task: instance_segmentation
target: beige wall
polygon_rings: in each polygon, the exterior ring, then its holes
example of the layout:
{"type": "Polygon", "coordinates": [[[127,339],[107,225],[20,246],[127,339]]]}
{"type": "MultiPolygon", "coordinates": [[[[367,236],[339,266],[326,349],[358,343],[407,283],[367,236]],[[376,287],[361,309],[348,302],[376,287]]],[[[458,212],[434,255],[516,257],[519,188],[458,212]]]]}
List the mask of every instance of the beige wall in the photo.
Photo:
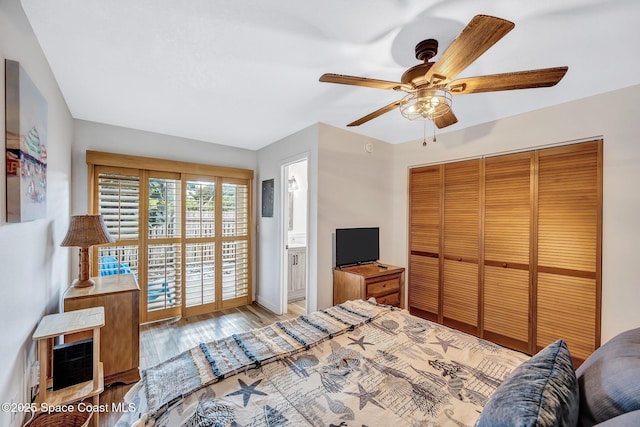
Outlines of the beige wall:
{"type": "Polygon", "coordinates": [[[231,167],[235,167],[254,170],[256,165],[256,151],[249,150],[183,138],[81,120],[74,120],[75,132],[72,150],[72,168],[73,172],[72,193],[72,209],[75,214],[83,214],[87,212],[87,179],[86,150],[100,151],[139,156],[231,167]]]}
{"type": "Polygon", "coordinates": [[[333,288],[334,238],[336,228],[364,227],[380,227],[380,260],[393,264],[392,243],[395,238],[393,231],[393,217],[394,207],[392,203],[393,185],[393,175],[390,160],[393,156],[393,145],[327,125],[320,125],[318,165],[318,237],[317,242],[318,260],[318,308],[325,308],[333,305],[333,288]],[[371,154],[365,151],[365,143],[373,143],[374,150],[371,154]]]}
{"type": "MultiPolygon", "coordinates": [[[[11,59],[20,63],[48,103],[47,156],[47,213],[45,219],[22,223],[6,223],[6,173],[4,160],[0,163],[0,287],[2,294],[0,301],[0,324],[3,330],[0,348],[0,402],[28,402],[29,368],[35,357],[35,346],[30,338],[43,314],[58,311],[60,294],[69,285],[69,254],[71,250],[59,246],[66,233],[69,221],[70,189],[70,155],[73,125],[73,121],[53,75],[24,14],[19,0],[1,0],[0,5],[0,82],[0,130],[4,158],[5,110],[5,74],[4,59],[11,59]]],[[[0,411],[0,426],[13,426],[22,425],[22,414],[14,416],[8,412],[0,411]]]]}
{"type": "Polygon", "coordinates": [[[430,144],[425,148],[420,140],[394,146],[393,172],[394,176],[394,205],[398,208],[394,213],[393,221],[396,238],[393,242],[393,255],[400,265],[407,265],[408,244],[407,179],[408,167],[539,147],[571,141],[602,137],[604,141],[603,224],[602,341],[606,341],[620,331],[640,326],[640,311],[637,306],[640,299],[640,264],[637,259],[640,252],[640,192],[640,122],[637,117],[637,106],[640,99],[640,85],[508,118],[439,136],[437,143],[430,144]]]}

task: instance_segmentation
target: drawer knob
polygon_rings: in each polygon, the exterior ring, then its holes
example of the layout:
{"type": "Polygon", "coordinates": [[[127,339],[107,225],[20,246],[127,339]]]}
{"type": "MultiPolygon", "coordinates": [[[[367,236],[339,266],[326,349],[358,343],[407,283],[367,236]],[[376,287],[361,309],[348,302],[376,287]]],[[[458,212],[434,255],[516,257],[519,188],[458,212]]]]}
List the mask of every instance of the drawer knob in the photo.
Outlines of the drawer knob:
{"type": "Polygon", "coordinates": [[[462,259],[463,258],[459,257],[458,256],[457,261],[462,261],[462,259]]]}
{"type": "Polygon", "coordinates": [[[507,268],[508,266],[508,264],[507,263],[503,263],[502,266],[502,267],[507,268]]]}

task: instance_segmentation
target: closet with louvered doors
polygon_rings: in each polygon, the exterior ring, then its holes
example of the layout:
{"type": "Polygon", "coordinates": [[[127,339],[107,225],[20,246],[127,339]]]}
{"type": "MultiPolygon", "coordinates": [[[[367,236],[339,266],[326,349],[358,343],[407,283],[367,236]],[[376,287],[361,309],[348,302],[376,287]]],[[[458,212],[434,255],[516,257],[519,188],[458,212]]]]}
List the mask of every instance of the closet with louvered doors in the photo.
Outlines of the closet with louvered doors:
{"type": "Polygon", "coordinates": [[[528,353],[534,353],[559,338],[565,339],[576,361],[586,358],[600,343],[602,197],[602,140],[553,148],[410,169],[409,282],[408,286],[409,308],[412,313],[528,353]]]}

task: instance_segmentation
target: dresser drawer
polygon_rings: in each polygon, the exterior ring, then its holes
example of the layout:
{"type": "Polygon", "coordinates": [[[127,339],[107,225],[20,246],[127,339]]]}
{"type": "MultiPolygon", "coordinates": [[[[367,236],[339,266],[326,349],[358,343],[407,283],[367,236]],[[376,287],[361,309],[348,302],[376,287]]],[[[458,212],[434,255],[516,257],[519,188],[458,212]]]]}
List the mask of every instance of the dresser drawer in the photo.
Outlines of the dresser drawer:
{"type": "Polygon", "coordinates": [[[400,291],[400,278],[401,277],[397,276],[392,278],[386,278],[385,280],[372,283],[367,283],[367,297],[377,297],[400,291]]]}
{"type": "Polygon", "coordinates": [[[393,294],[387,295],[380,297],[376,297],[376,301],[377,303],[399,307],[400,305],[400,293],[398,292],[393,294]]]}
{"type": "Polygon", "coordinates": [[[336,268],[334,271],[333,301],[334,305],[342,303],[348,300],[374,298],[379,302],[383,304],[399,307],[403,307],[404,293],[404,268],[386,264],[382,265],[379,263],[368,264],[336,268]]]}

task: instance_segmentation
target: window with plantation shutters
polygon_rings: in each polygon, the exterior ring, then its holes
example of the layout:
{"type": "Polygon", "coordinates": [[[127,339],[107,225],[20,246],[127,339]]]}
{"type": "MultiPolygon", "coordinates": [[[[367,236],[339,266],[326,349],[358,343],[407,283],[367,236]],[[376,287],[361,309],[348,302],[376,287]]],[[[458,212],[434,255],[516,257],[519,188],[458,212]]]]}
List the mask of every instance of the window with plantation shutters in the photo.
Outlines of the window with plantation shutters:
{"type": "MultiPolygon", "coordinates": [[[[147,287],[146,310],[148,315],[153,312],[160,311],[166,311],[160,317],[180,314],[182,287],[182,238],[181,225],[182,207],[180,174],[149,172],[147,182],[147,197],[146,222],[145,227],[147,231],[146,248],[146,283],[147,287]]],[[[155,312],[152,317],[159,316],[155,312]]]]}
{"type": "Polygon", "coordinates": [[[94,202],[97,213],[103,215],[106,227],[115,241],[113,245],[97,247],[97,258],[95,255],[93,265],[98,267],[98,274],[105,275],[131,273],[137,277],[138,273],[140,238],[139,227],[140,205],[140,177],[138,171],[123,168],[95,167],[96,198],[94,202]]]}
{"type": "Polygon", "coordinates": [[[185,308],[187,315],[204,311],[209,307],[214,308],[217,300],[216,295],[216,232],[216,184],[215,180],[196,179],[186,179],[185,189],[185,225],[186,234],[185,241],[185,308]]]}
{"type": "Polygon", "coordinates": [[[249,290],[249,271],[248,267],[249,249],[248,241],[249,233],[249,208],[248,199],[249,189],[246,183],[226,180],[222,185],[222,301],[228,301],[247,297],[249,290]]]}
{"type": "Polygon", "coordinates": [[[250,219],[252,171],[196,164],[88,151],[87,158],[93,182],[90,191],[92,211],[103,215],[108,229],[115,239],[115,243],[94,248],[91,275],[132,274],[137,278],[141,291],[141,321],[145,322],[178,316],[188,316],[251,303],[250,219]]]}

